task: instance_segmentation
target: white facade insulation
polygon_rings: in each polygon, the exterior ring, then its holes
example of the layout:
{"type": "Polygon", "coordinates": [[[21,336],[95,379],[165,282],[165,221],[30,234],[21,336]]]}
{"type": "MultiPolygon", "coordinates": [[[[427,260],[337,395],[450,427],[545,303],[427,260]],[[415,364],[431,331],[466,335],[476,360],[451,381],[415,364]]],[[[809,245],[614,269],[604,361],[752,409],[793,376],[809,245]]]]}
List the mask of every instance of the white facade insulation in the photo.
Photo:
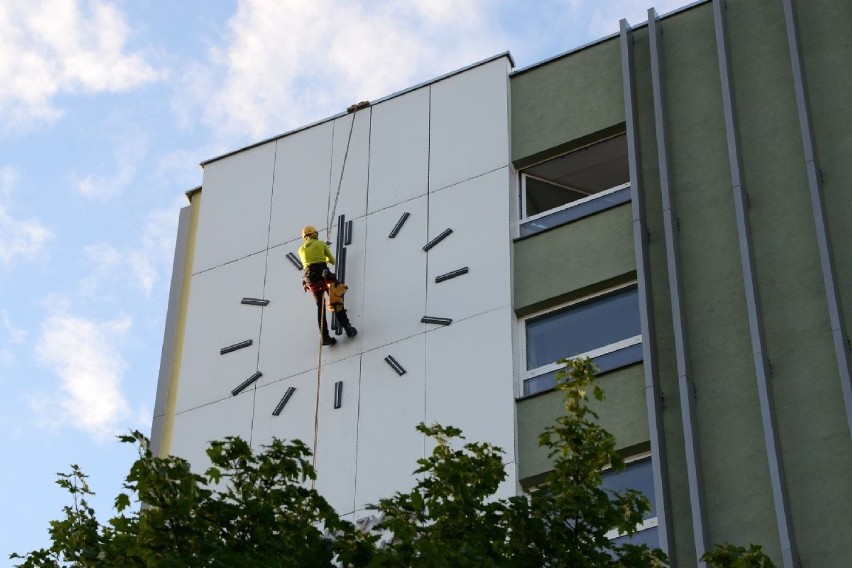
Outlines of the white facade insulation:
{"type": "MultiPolygon", "coordinates": [[[[309,224],[320,227],[320,238],[337,241],[337,215],[351,223],[351,242],[346,247],[347,311],[359,334],[323,349],[319,388],[319,426],[317,434],[317,489],[344,515],[360,518],[366,505],[412,485],[415,462],[431,449],[414,427],[420,421],[461,427],[469,440],[488,441],[504,448],[509,477],[500,494],[516,493],[513,338],[515,319],[511,306],[511,250],[508,75],[512,61],[505,54],[377,102],[353,114],[338,117],[206,163],[190,279],[182,343],[179,355],[179,373],[161,373],[161,394],[172,384],[172,424],[164,451],[187,458],[199,472],[207,468],[206,442],[237,434],[257,448],[274,438],[299,438],[313,445],[319,341],[313,298],[302,291],[300,271],[286,258],[301,245],[300,228],[309,224]],[[352,134],[333,224],[327,236],[325,228],[333,208],[351,125],[352,134]],[[271,413],[290,387],[296,388],[278,417],[271,413]],[[263,375],[237,395],[230,391],[259,371],[263,375]],[[422,247],[448,229],[453,231],[427,252],[422,247]],[[449,325],[422,323],[423,316],[452,319],[449,325]],[[251,345],[222,355],[220,349],[249,340],[251,345]],[[266,306],[241,304],[242,297],[269,300],[266,306]],[[402,376],[384,360],[390,355],[406,370],[402,376]],[[342,381],[340,407],[335,409],[335,385],[342,381]],[[465,268],[468,272],[437,282],[440,276],[465,268]],[[388,236],[406,212],[407,218],[394,238],[388,236]]],[[[155,433],[167,414],[163,396],[159,396],[155,433]]]]}

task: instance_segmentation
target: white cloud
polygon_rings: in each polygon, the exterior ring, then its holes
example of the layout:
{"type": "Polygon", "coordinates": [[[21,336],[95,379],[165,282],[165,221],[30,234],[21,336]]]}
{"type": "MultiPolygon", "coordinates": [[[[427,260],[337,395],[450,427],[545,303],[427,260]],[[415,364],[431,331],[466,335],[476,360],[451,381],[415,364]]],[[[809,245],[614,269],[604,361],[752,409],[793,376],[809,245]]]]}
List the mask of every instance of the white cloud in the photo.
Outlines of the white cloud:
{"type": "Polygon", "coordinates": [[[43,323],[36,349],[40,361],[50,367],[60,380],[60,392],[56,394],[41,394],[32,398],[31,405],[45,423],[56,425],[70,424],[99,439],[105,439],[116,434],[122,421],[129,417],[128,405],[120,389],[125,364],[119,352],[117,343],[130,329],[133,320],[123,313],[110,321],[100,322],[70,315],[53,315],[43,323]]]}
{"type": "Polygon", "coordinates": [[[3,348],[5,349],[0,349],[0,368],[10,366],[14,362],[15,358],[14,354],[11,350],[3,348]]]}
{"type": "Polygon", "coordinates": [[[113,155],[115,162],[114,170],[106,173],[101,167],[97,172],[82,176],[73,171],[70,177],[72,185],[85,197],[91,200],[104,201],[121,194],[133,181],[136,174],[138,165],[147,153],[147,140],[137,132],[130,134],[124,134],[109,140],[109,146],[114,148],[113,155]]]}
{"type": "Polygon", "coordinates": [[[603,37],[619,32],[620,19],[626,19],[631,26],[637,26],[646,22],[648,18],[647,12],[649,7],[654,7],[659,15],[663,15],[687,4],[690,0],[609,0],[605,2],[594,2],[594,8],[590,10],[589,21],[589,32],[596,37],[603,37]]]}
{"type": "Polygon", "coordinates": [[[8,336],[8,342],[13,345],[18,345],[23,343],[26,339],[28,335],[28,331],[24,329],[18,328],[13,325],[9,318],[6,310],[0,310],[0,315],[2,315],[3,324],[8,336]]]}
{"type": "Polygon", "coordinates": [[[179,207],[177,202],[174,207],[154,211],[149,214],[139,241],[130,247],[120,248],[104,243],[94,243],[83,248],[83,256],[91,267],[91,272],[80,280],[79,292],[83,295],[92,297],[102,293],[102,288],[107,285],[114,289],[118,285],[129,284],[149,297],[161,275],[170,273],[173,258],[179,207]]]}
{"type": "Polygon", "coordinates": [[[11,167],[5,166],[0,168],[0,268],[10,268],[18,257],[27,260],[33,260],[41,253],[46,243],[55,236],[39,219],[19,219],[14,217],[9,213],[6,205],[19,178],[17,172],[11,167]]]}
{"type": "Polygon", "coordinates": [[[206,121],[221,134],[249,135],[255,138],[279,132],[342,110],[351,103],[382,96],[421,80],[427,79],[505,50],[506,42],[500,31],[485,21],[488,3],[484,0],[420,0],[401,2],[375,0],[352,2],[333,0],[241,0],[222,47],[212,50],[213,62],[224,70],[224,77],[215,78],[195,67],[189,75],[196,96],[206,108],[206,121]]]}
{"type": "Polygon", "coordinates": [[[4,0],[0,5],[0,73],[0,119],[15,127],[30,121],[52,121],[63,114],[52,100],[60,93],[123,91],[159,79],[159,74],[139,52],[127,52],[125,45],[132,34],[124,16],[115,4],[106,0],[4,0]]]}

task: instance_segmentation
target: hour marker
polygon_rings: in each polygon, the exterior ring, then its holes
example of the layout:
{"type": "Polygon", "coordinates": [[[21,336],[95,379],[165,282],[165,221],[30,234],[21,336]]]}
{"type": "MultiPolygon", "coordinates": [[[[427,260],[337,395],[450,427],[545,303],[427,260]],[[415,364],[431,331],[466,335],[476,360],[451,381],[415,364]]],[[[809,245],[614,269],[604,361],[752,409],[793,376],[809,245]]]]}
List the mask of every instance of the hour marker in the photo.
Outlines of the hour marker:
{"type": "Polygon", "coordinates": [[[344,246],[341,251],[337,260],[338,260],[337,279],[340,282],[345,282],[346,276],[346,268],[347,250],[344,246]]]}
{"type": "Polygon", "coordinates": [[[238,394],[253,383],[262,376],[262,372],[258,371],[251,376],[231,391],[232,396],[236,396],[238,394]]]}
{"type": "Polygon", "coordinates": [[[428,316],[424,316],[420,319],[422,323],[428,323],[442,325],[449,325],[452,323],[452,319],[448,318],[444,318],[428,316]]]}
{"type": "Polygon", "coordinates": [[[429,250],[439,243],[441,241],[451,234],[453,231],[450,227],[427,243],[423,248],[424,252],[429,250]]]}
{"type": "Polygon", "coordinates": [[[292,252],[288,252],[286,256],[291,263],[299,270],[303,270],[304,268],[299,258],[292,252]]]}
{"type": "Polygon", "coordinates": [[[410,215],[408,212],[404,212],[388,236],[388,238],[395,238],[410,215]]]}
{"type": "Polygon", "coordinates": [[[346,221],[345,227],[345,231],[344,244],[346,245],[350,245],[352,241],[353,225],[353,221],[346,221]]]}
{"type": "Polygon", "coordinates": [[[402,376],[407,372],[392,356],[388,355],[384,359],[388,364],[392,368],[396,371],[398,375],[402,376]]]}
{"type": "Polygon", "coordinates": [[[468,267],[464,267],[442,275],[440,275],[435,278],[435,282],[439,283],[449,279],[454,278],[461,275],[466,274],[470,271],[468,267]]]}
{"type": "Polygon", "coordinates": [[[287,403],[295,391],[295,387],[290,386],[287,390],[279,402],[276,406],[272,413],[273,416],[278,416],[282,411],[284,407],[287,403]]]}
{"type": "Polygon", "coordinates": [[[337,255],[339,258],[341,250],[344,245],[345,237],[345,227],[346,223],[345,219],[345,215],[342,214],[338,216],[337,225],[337,235],[336,240],[337,244],[336,249],[337,255]]]}
{"type": "Polygon", "coordinates": [[[269,300],[264,299],[252,298],[245,297],[241,299],[241,304],[261,306],[265,306],[269,304],[269,300]]]}
{"type": "Polygon", "coordinates": [[[224,354],[232,352],[249,346],[253,344],[253,340],[249,339],[220,349],[220,354],[224,354]]]}
{"type": "Polygon", "coordinates": [[[343,381],[336,381],[334,388],[334,408],[337,409],[341,408],[342,404],[342,395],[343,381]]]}

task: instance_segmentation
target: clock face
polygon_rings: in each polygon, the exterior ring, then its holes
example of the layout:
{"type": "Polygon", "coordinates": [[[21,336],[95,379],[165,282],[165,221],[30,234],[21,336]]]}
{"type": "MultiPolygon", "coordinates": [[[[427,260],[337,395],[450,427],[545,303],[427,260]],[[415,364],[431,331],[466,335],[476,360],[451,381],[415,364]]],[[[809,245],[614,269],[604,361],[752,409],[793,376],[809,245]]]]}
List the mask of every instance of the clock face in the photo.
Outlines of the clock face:
{"type": "MultiPolygon", "coordinates": [[[[346,277],[347,245],[352,245],[353,235],[353,221],[346,221],[344,214],[337,219],[337,245],[335,250],[336,262],[330,269],[336,269],[337,280],[345,283],[346,277]]],[[[279,416],[296,391],[296,387],[289,385],[271,411],[273,416],[279,416]]],[[[237,396],[263,376],[262,371],[257,370],[231,390],[231,396],[237,396]]],[[[427,253],[439,245],[453,233],[453,228],[447,228],[423,245],[422,252],[427,253]]],[[[470,268],[466,266],[435,276],[434,280],[436,284],[468,274],[470,268]]],[[[446,326],[452,324],[452,318],[424,314],[419,321],[424,324],[446,326]]],[[[404,211],[388,235],[388,239],[395,239],[403,229],[406,222],[411,216],[410,212],[404,211]]],[[[220,348],[220,355],[225,355],[253,345],[252,338],[220,348]]],[[[338,410],[343,404],[343,381],[335,381],[333,393],[333,407],[338,410]]],[[[392,370],[400,376],[404,375],[406,371],[402,364],[392,355],[388,354],[384,360],[392,370]]],[[[247,297],[243,297],[240,304],[252,307],[264,307],[269,305],[269,299],[247,297]]],[[[329,329],[337,336],[342,335],[342,327],[331,312],[328,323],[329,329]]],[[[289,251],[285,256],[292,266],[301,273],[304,268],[297,255],[289,251]]]]}
{"type": "Polygon", "coordinates": [[[409,483],[412,468],[429,449],[415,424],[437,422],[461,427],[471,439],[490,441],[512,451],[514,436],[512,333],[509,214],[512,176],[508,161],[506,61],[501,59],[392,98],[355,113],[317,124],[205,165],[199,224],[177,398],[172,452],[204,465],[203,442],[237,434],[257,447],[276,437],[317,441],[318,488],[340,512],[355,512],[409,483]],[[298,230],[308,223],[319,227],[321,239],[331,241],[340,263],[333,269],[349,287],[345,300],[347,312],[358,333],[320,351],[314,299],[302,290],[298,230]]]}

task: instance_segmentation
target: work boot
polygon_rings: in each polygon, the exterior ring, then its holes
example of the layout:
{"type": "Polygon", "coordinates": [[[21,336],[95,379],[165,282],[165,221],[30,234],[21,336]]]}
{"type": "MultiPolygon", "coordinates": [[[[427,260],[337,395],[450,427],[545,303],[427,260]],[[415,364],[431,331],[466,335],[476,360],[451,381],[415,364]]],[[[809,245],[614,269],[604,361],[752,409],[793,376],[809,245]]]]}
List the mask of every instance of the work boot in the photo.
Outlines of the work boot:
{"type": "Polygon", "coordinates": [[[357,335],[357,329],[352,326],[348,326],[350,327],[346,328],[346,333],[347,337],[353,337],[357,335]]]}
{"type": "Polygon", "coordinates": [[[337,341],[336,342],[336,338],[329,336],[324,336],[322,340],[322,345],[325,346],[335,345],[337,341]]]}

